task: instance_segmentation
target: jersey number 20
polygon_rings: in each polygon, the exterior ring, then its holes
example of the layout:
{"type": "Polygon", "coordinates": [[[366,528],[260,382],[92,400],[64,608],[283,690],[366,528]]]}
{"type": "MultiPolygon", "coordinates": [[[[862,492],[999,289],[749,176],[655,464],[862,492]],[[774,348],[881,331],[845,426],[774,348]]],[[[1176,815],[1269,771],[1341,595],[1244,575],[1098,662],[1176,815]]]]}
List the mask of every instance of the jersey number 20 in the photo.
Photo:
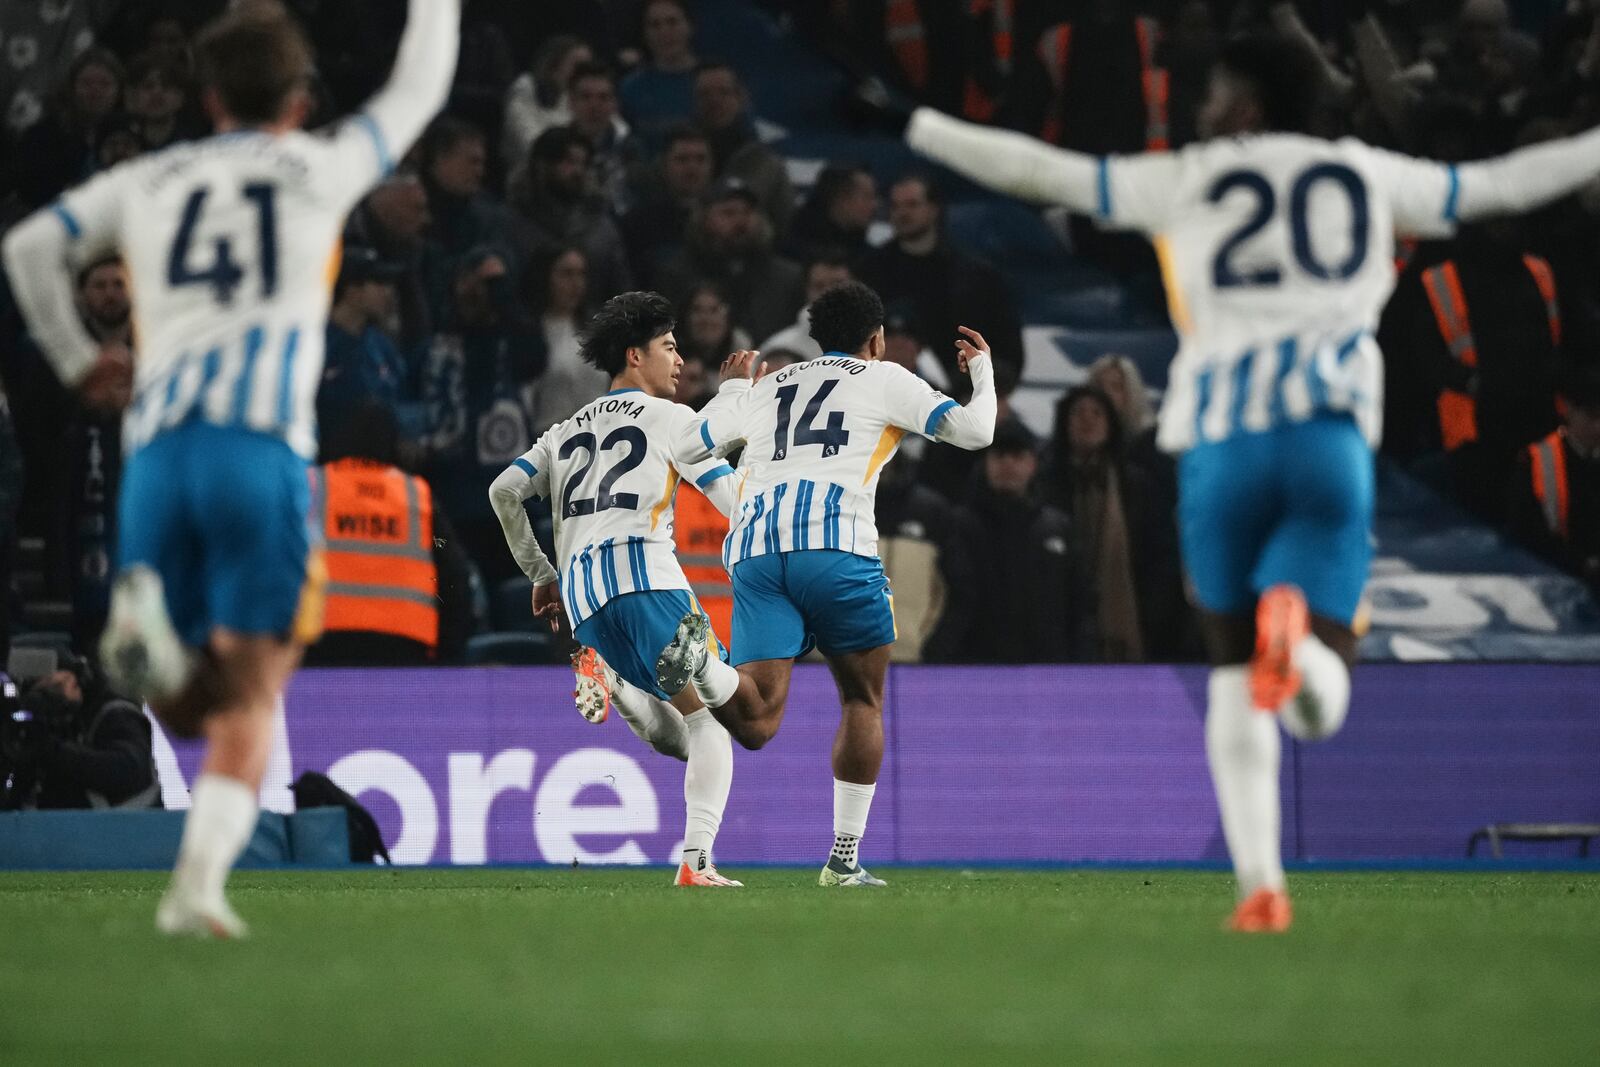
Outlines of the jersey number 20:
{"type": "MultiPolygon", "coordinates": [[[[209,187],[203,186],[194,190],[187,199],[168,262],[168,283],[175,288],[191,285],[210,285],[219,304],[230,304],[245,275],[232,256],[232,242],[226,237],[215,237],[210,266],[193,265],[191,260],[196,228],[210,191],[209,187]]],[[[250,183],[240,189],[244,198],[254,203],[259,219],[258,246],[262,279],[260,296],[264,299],[274,296],[278,283],[276,210],[275,205],[276,187],[266,183],[250,183]]]]}
{"type": "MultiPolygon", "coordinates": [[[[1367,258],[1369,238],[1369,210],[1365,184],[1355,171],[1341,164],[1324,162],[1307,167],[1293,182],[1288,204],[1293,256],[1301,269],[1314,278],[1327,281],[1344,280],[1356,274],[1367,258]],[[1350,202],[1351,242],[1349,253],[1341,262],[1329,263],[1313,248],[1309,222],[1309,200],[1312,192],[1321,183],[1342,190],[1350,202]]],[[[1251,170],[1234,170],[1221,175],[1208,191],[1208,200],[1215,205],[1236,191],[1246,192],[1255,202],[1250,216],[1220,247],[1213,261],[1213,282],[1217,289],[1276,286],[1282,282],[1282,270],[1274,264],[1243,272],[1232,261],[1239,247],[1267,226],[1278,206],[1275,190],[1261,173],[1251,170]]]]}

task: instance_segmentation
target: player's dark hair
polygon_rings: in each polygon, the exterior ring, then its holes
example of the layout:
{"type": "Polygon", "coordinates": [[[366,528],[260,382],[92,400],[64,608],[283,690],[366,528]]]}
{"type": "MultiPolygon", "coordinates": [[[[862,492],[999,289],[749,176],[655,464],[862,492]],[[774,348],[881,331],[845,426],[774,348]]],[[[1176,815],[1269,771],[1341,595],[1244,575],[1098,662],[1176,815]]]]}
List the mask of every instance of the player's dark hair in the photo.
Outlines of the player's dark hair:
{"type": "Polygon", "coordinates": [[[884,306],[878,294],[866,285],[856,281],[848,281],[827,290],[813,302],[810,308],[810,335],[825,352],[838,352],[853,355],[863,349],[885,320],[884,306]]]}
{"type": "Polygon", "coordinates": [[[299,26],[277,0],[247,0],[206,26],[194,45],[201,83],[216,92],[228,114],[241,123],[253,126],[278,121],[293,90],[309,81],[312,67],[311,51],[299,26]]]}
{"type": "Polygon", "coordinates": [[[673,306],[663,295],[653,292],[635,291],[620,294],[606,301],[587,323],[581,338],[580,356],[589,364],[613,376],[620,374],[627,367],[627,349],[646,347],[650,342],[672,330],[676,324],[673,306]]]}
{"type": "Polygon", "coordinates": [[[1304,133],[1312,129],[1318,105],[1324,91],[1324,75],[1316,57],[1299,41],[1272,32],[1252,32],[1233,37],[1224,43],[1216,64],[1231,75],[1249,84],[1252,88],[1269,131],[1304,133]]]}

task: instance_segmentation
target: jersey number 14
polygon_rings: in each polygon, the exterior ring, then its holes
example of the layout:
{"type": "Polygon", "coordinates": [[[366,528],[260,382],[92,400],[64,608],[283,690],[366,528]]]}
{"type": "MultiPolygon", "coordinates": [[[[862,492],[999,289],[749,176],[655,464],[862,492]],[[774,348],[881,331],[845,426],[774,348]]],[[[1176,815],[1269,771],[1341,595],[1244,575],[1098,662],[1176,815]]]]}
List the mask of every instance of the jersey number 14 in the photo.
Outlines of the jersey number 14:
{"type": "MultiPolygon", "coordinates": [[[[822,404],[838,384],[836,379],[823,380],[817,391],[803,410],[800,421],[794,428],[793,446],[821,444],[823,458],[834,456],[848,443],[849,433],[844,428],[844,415],[842,411],[829,412],[821,429],[815,428],[815,421],[821,412],[822,404]]],[[[781,386],[776,393],[779,402],[777,422],[775,431],[773,461],[780,461],[786,458],[790,445],[790,427],[794,403],[800,388],[799,383],[781,386]]]]}

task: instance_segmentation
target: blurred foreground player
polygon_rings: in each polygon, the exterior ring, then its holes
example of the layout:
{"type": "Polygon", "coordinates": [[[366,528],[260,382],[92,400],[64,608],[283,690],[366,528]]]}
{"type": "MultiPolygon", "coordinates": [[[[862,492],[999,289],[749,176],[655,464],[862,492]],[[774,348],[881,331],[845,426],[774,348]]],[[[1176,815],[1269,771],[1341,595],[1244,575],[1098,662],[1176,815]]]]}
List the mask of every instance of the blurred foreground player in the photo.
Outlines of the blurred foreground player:
{"type": "Polygon", "coordinates": [[[882,886],[860,864],[858,855],[883,757],[883,692],[891,645],[897,637],[890,590],[879,555],[874,500],[881,471],[908,432],[973,450],[987,446],[993,437],[996,404],[988,345],[974,330],[957,343],[960,368],[973,376],[972,399],[965,408],[897,364],[885,362],[884,305],[868,286],[850,281],[825,292],[811,306],[810,331],[826,355],[762,377],[755,352],[736,353],[724,366],[721,392],[703,411],[682,446],[710,457],[742,446],[745,481],[724,552],[734,583],[733,668],[706,653],[707,620],[699,613],[687,615],[657,669],[657,682],[668,689],[687,681],[745,748],[760,748],[776,734],[782,720],[795,659],[816,645],[834,674],[841,701],[841,719],[833,750],[835,844],[819,878],[822,886],[882,886]]]}
{"type": "Polygon", "coordinates": [[[1034,201],[1063,204],[1110,225],[1147,232],[1156,244],[1180,341],[1160,419],[1159,443],[1179,454],[1182,553],[1206,622],[1211,672],[1206,730],[1208,756],[1240,894],[1230,926],[1246,932],[1287,930],[1291,914],[1280,856],[1279,739],[1273,713],[1297,739],[1326,739],[1345,721],[1357,641],[1353,625],[1370,558],[1374,448],[1380,433],[1382,369],[1373,329],[1394,284],[1394,236],[1445,237],[1462,221],[1536,208],[1577,188],[1600,171],[1600,131],[1523,150],[1499,159],[1455,166],[1409,158],[1348,139],[1332,142],[1306,135],[1320,87],[1315,60],[1288,40],[1251,36],[1228,43],[1216,65],[1199,121],[1206,140],[1179,152],[1096,158],[919,109],[906,132],[911,146],[981,184],[1034,201]]]}
{"type": "MultiPolygon", "coordinates": [[[[691,480],[724,515],[733,507],[736,477],[730,465],[707,456],[687,463],[674,445],[699,420],[692,409],[673,401],[683,363],[673,333],[675,313],[660,294],[631,291],[609,299],[586,326],[581,349],[583,360],[612,375],[611,390],[554,426],[495,480],[489,494],[514,557],[533,583],[533,611],[555,622],[564,613],[582,647],[574,658],[580,711],[591,721],[601,721],[613,701],[632,731],[657,751],[685,762],[686,830],[678,886],[739,887],[716,871],[711,853],[730,791],[733,768],[731,739],[685,679],[670,687],[658,686],[654,668],[686,614],[700,610],[676,556],[673,532],[675,495],[681,478],[691,480]],[[551,499],[559,572],[537,543],[522,504],[533,496],[551,499]]],[[[704,632],[700,639],[720,656],[715,637],[704,632]]]]}
{"type": "Polygon", "coordinates": [[[94,406],[115,406],[128,374],[125,350],[95,344],[74,314],[71,266],[119,250],[130,271],[141,350],[123,437],[127,459],[120,509],[119,568],[101,657],[118,690],[143,695],[164,723],[181,736],[205,736],[207,746],[172,881],[156,915],[161,931],[230,937],[246,931],[223,897],[226,875],[253,831],[278,698],[320,625],[321,563],[308,529],[308,462],[316,452],[314,400],[322,369],[324,331],[344,216],[387,171],[446,99],[458,48],[458,0],[413,0],[395,69],[386,88],[324,138],[299,131],[309,107],[310,52],[295,25],[277,3],[241,4],[204,31],[196,47],[216,136],[140,158],[93,179],[19,225],[5,244],[5,263],[24,316],[58,373],[94,406]]]}

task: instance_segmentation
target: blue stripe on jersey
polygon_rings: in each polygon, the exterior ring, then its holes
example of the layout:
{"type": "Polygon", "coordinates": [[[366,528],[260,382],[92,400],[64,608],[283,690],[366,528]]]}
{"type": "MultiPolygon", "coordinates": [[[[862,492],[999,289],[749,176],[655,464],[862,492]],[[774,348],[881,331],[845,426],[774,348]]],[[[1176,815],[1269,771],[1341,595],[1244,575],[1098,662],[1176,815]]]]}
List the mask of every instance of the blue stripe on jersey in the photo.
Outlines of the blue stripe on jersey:
{"type": "Polygon", "coordinates": [[[832,483],[825,495],[823,510],[824,520],[824,549],[837,549],[841,548],[840,525],[840,504],[844,491],[842,487],[832,483]]]}
{"type": "Polygon", "coordinates": [[[1208,368],[1197,375],[1196,380],[1197,401],[1195,416],[1195,437],[1197,441],[1205,441],[1204,428],[1204,418],[1210,403],[1212,388],[1213,370],[1208,368]]]}
{"type": "Polygon", "coordinates": [[[363,112],[359,112],[352,116],[352,120],[367,132],[372,141],[381,172],[386,177],[392,173],[395,165],[385,137],[377,122],[369,115],[363,112]]]}
{"type": "Polygon", "coordinates": [[[236,383],[230,417],[230,421],[235,424],[245,423],[248,410],[254,374],[255,365],[264,341],[265,331],[262,326],[255,326],[248,331],[245,337],[244,360],[240,375],[236,383]]]}
{"type": "Polygon", "coordinates": [[[513,460],[513,465],[522,470],[530,478],[536,476],[537,472],[536,468],[524,458],[520,457],[513,460]]]}
{"type": "Polygon", "coordinates": [[[1459,171],[1455,165],[1449,165],[1447,169],[1449,182],[1449,187],[1443,211],[1443,217],[1447,222],[1454,223],[1458,218],[1460,183],[1459,171]]]}
{"type": "Polygon", "coordinates": [[[298,326],[290,329],[285,345],[282,365],[280,369],[277,408],[277,417],[280,425],[288,425],[291,419],[292,405],[293,365],[299,344],[300,332],[298,326]]]}
{"type": "Polygon", "coordinates": [[[608,538],[600,544],[600,565],[603,588],[608,599],[617,596],[620,590],[614,555],[614,538],[608,538]]]}
{"type": "Polygon", "coordinates": [[[925,436],[933,437],[943,417],[952,409],[958,406],[956,400],[950,399],[943,402],[930,413],[923,432],[925,436]]]}
{"type": "Polygon", "coordinates": [[[752,552],[756,525],[764,512],[765,505],[764,494],[758,494],[754,499],[751,513],[745,527],[741,544],[740,561],[750,558],[752,552]]]}
{"type": "Polygon", "coordinates": [[[1229,435],[1243,431],[1243,416],[1245,407],[1249,398],[1250,380],[1258,350],[1252,349],[1244,354],[1233,366],[1233,394],[1230,401],[1228,428],[1229,435]]]}
{"type": "Polygon", "coordinates": [[[631,568],[633,572],[636,591],[650,591],[652,587],[649,578],[644,538],[639,537],[630,537],[628,544],[631,568]]]}
{"type": "Polygon", "coordinates": [[[714,452],[715,448],[715,443],[708,429],[708,424],[706,420],[701,420],[699,428],[701,440],[708,451],[714,452]]]}
{"type": "MultiPolygon", "coordinates": [[[[576,569],[577,557],[575,554],[569,561],[569,567],[565,589],[573,614],[577,616],[576,577],[576,569]]],[[[575,617],[571,622],[574,626],[581,620],[575,617]]]]}
{"type": "Polygon", "coordinates": [[[82,236],[82,228],[76,217],[62,204],[58,201],[52,205],[51,210],[61,222],[69,237],[75,240],[82,236]]]}
{"type": "Polygon", "coordinates": [[[796,496],[793,507],[793,549],[798,550],[809,550],[809,527],[811,502],[815,486],[814,480],[802,479],[797,484],[796,496]]]}
{"type": "Polygon", "coordinates": [[[768,553],[775,553],[781,551],[781,544],[779,528],[780,511],[783,498],[786,494],[788,487],[787,483],[780,483],[773,488],[773,500],[771,509],[768,513],[765,534],[765,548],[768,553]]]}
{"type": "Polygon", "coordinates": [[[1298,352],[1297,338],[1289,337],[1282,340],[1277,346],[1278,360],[1269,411],[1269,420],[1272,426],[1283,425],[1287,420],[1287,399],[1285,393],[1285,386],[1294,367],[1298,352]]]}
{"type": "Polygon", "coordinates": [[[584,594],[591,614],[598,609],[599,604],[597,599],[593,582],[593,561],[587,546],[580,555],[579,559],[583,573],[584,594]]]}
{"type": "Polygon", "coordinates": [[[1328,404],[1327,384],[1318,367],[1317,353],[1313,352],[1311,358],[1307,360],[1306,373],[1306,383],[1310,392],[1311,412],[1317,412],[1326,409],[1328,404]]]}
{"type": "Polygon", "coordinates": [[[1099,159],[1098,168],[1097,199],[1097,211],[1102,219],[1111,219],[1111,191],[1109,169],[1110,158],[1104,156],[1099,159]]]}
{"type": "Polygon", "coordinates": [[[728,464],[724,463],[705,472],[697,479],[695,484],[702,489],[721,478],[733,475],[735,471],[728,464]]]}

